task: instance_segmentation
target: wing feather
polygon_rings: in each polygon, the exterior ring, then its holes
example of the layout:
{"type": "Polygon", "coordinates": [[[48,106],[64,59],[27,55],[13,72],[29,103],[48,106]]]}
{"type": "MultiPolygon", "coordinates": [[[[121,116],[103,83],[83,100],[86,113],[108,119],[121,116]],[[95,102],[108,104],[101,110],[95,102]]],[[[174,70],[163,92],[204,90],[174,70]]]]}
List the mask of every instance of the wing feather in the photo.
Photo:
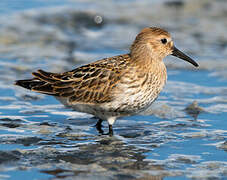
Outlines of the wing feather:
{"type": "MultiPolygon", "coordinates": [[[[113,99],[111,92],[117,83],[120,79],[122,70],[127,66],[130,60],[130,55],[127,54],[113,57],[100,60],[90,64],[85,65],[68,72],[62,73],[55,73],[47,72],[43,70],[38,70],[32,73],[34,78],[30,80],[22,80],[25,88],[29,87],[31,90],[46,94],[53,95],[62,98],[67,98],[68,102],[72,103],[100,103],[109,102],[113,99]]],[[[21,83],[16,85],[22,86],[21,83]]]]}

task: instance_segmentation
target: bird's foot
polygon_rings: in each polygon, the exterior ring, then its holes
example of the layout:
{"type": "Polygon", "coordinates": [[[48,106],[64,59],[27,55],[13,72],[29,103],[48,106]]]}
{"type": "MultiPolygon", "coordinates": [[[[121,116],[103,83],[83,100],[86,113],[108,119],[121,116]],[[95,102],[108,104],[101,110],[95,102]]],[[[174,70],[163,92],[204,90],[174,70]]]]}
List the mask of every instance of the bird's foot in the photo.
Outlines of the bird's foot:
{"type": "Polygon", "coordinates": [[[113,130],[112,125],[109,125],[109,132],[108,133],[104,133],[103,129],[102,131],[102,126],[96,126],[96,128],[100,135],[106,135],[113,136],[113,130]]]}
{"type": "Polygon", "coordinates": [[[102,130],[103,125],[102,127],[102,121],[104,120],[99,119],[95,126],[97,130],[99,133],[99,134],[104,135],[114,136],[113,135],[113,130],[112,125],[109,125],[109,132],[108,133],[104,133],[103,128],[102,130]]]}
{"type": "Polygon", "coordinates": [[[113,136],[113,130],[112,125],[109,125],[109,132],[107,133],[102,133],[102,135],[109,135],[110,137],[113,136]]]}

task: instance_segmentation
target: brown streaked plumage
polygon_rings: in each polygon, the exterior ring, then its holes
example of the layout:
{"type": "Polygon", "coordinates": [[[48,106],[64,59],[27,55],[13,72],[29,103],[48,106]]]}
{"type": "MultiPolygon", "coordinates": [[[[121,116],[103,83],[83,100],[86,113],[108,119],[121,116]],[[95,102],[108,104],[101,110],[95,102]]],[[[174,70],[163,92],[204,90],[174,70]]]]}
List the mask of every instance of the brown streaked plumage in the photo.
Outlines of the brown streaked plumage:
{"type": "Polygon", "coordinates": [[[109,134],[113,135],[112,126],[117,117],[132,115],[142,111],[149,107],[158,96],[165,84],[167,78],[166,69],[162,59],[169,55],[174,55],[193,64],[195,66],[199,66],[196,62],[180,51],[175,47],[169,33],[162,29],[154,27],[144,28],[137,36],[130,49],[130,53],[103,59],[80,67],[68,72],[60,73],[52,73],[41,70],[32,73],[34,77],[33,79],[23,80],[18,80],[15,84],[31,90],[37,92],[54,96],[65,105],[79,111],[92,114],[100,119],[97,124],[97,128],[100,132],[104,132],[100,128],[102,120],[107,120],[109,124],[109,134]]]}

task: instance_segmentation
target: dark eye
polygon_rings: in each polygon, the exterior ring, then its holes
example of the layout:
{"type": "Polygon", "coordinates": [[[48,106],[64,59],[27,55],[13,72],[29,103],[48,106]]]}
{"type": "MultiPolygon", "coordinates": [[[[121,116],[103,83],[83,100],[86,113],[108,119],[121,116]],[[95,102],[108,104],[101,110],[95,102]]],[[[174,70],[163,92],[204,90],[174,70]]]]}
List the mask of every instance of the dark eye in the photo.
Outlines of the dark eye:
{"type": "Polygon", "coordinates": [[[166,44],[167,43],[167,39],[166,38],[162,38],[164,39],[161,39],[162,44],[166,44]]]}

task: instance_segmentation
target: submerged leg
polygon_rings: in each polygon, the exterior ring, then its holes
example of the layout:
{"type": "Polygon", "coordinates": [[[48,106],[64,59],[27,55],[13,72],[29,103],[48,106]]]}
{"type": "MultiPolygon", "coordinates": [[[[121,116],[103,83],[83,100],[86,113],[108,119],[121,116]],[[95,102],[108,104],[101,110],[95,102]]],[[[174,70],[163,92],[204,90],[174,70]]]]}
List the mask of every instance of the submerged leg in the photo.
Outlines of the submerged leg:
{"type": "Polygon", "coordinates": [[[113,130],[112,125],[109,125],[109,131],[108,135],[111,136],[113,136],[113,130]]]}
{"type": "Polygon", "coordinates": [[[115,117],[111,117],[107,119],[109,126],[109,132],[108,133],[104,133],[104,131],[102,129],[102,121],[104,120],[100,119],[99,119],[95,126],[96,126],[97,131],[98,131],[100,134],[105,135],[113,136],[113,129],[112,125],[113,125],[116,119],[115,117]]]}
{"type": "Polygon", "coordinates": [[[100,119],[99,119],[95,126],[96,126],[97,131],[101,134],[105,133],[104,132],[102,129],[102,121],[104,120],[100,119]]]}

